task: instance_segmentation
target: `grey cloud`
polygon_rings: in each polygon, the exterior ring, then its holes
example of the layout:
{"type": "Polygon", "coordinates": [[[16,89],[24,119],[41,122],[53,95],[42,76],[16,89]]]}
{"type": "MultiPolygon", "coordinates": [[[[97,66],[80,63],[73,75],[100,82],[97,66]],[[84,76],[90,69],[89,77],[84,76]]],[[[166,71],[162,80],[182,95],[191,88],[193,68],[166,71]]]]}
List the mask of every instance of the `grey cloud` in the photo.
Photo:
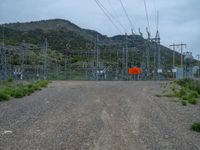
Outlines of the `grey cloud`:
{"type": "MultiPolygon", "coordinates": [[[[104,34],[111,36],[119,33],[113,26],[102,12],[95,3],[94,0],[50,0],[1,0],[0,7],[0,23],[33,21],[36,20],[56,18],[61,18],[69,20],[82,27],[91,29],[96,30],[104,34]]],[[[200,19],[199,15],[200,7],[200,0],[146,0],[148,9],[151,28],[152,34],[156,32],[156,10],[154,9],[159,9],[160,13],[160,31],[162,43],[167,46],[174,42],[186,42],[192,47],[195,54],[200,53],[198,49],[199,45],[200,34],[199,29],[200,31],[200,19]]],[[[143,0],[122,0],[130,16],[134,23],[135,31],[140,27],[144,33],[147,23],[144,8],[143,0]]],[[[120,5],[119,0],[102,0],[101,1],[104,5],[113,15],[117,17],[120,22],[130,31],[130,25],[125,16],[120,5]],[[112,8],[109,4],[109,1],[112,5],[112,8]]]]}

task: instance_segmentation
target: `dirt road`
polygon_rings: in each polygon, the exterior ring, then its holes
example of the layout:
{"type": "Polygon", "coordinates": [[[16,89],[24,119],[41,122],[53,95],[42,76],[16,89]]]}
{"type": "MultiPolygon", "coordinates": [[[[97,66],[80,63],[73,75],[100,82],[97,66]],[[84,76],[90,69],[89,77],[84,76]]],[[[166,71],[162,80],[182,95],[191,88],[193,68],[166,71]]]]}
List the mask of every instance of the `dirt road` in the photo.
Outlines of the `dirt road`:
{"type": "Polygon", "coordinates": [[[153,96],[160,91],[162,82],[107,82],[89,82],[55,81],[49,85],[49,87],[28,97],[16,100],[15,99],[8,102],[0,102],[0,150],[200,150],[200,134],[194,132],[190,130],[190,126],[193,122],[200,121],[200,105],[193,106],[189,105],[185,107],[178,102],[174,102],[168,98],[160,98],[153,96]]]}

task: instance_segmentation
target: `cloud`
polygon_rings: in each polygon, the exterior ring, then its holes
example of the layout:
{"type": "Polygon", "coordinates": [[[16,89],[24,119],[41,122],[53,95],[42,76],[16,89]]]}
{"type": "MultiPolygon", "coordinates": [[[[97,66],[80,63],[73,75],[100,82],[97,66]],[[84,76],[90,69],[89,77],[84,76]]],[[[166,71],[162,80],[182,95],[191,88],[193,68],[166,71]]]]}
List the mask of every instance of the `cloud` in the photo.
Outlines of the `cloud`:
{"type": "MultiPolygon", "coordinates": [[[[97,5],[94,0],[74,0],[76,1],[68,0],[42,0],[38,1],[32,0],[1,0],[0,7],[0,23],[19,22],[32,21],[37,20],[57,18],[61,18],[69,20],[80,26],[80,27],[89,28],[111,36],[119,33],[113,26],[97,5]]],[[[200,5],[200,1],[198,0],[154,0],[146,0],[152,34],[154,37],[156,30],[156,10],[158,9],[160,13],[160,22],[159,27],[161,36],[161,40],[163,44],[167,46],[175,42],[184,42],[188,43],[189,47],[193,47],[194,54],[200,53],[198,49],[199,45],[198,39],[200,39],[200,25],[199,27],[200,21],[199,15],[200,5]]],[[[122,0],[127,11],[134,25],[136,32],[140,26],[140,28],[145,34],[145,29],[147,25],[143,0],[122,0]]],[[[131,27],[126,17],[118,0],[100,0],[103,4],[127,29],[130,32],[131,27]]]]}

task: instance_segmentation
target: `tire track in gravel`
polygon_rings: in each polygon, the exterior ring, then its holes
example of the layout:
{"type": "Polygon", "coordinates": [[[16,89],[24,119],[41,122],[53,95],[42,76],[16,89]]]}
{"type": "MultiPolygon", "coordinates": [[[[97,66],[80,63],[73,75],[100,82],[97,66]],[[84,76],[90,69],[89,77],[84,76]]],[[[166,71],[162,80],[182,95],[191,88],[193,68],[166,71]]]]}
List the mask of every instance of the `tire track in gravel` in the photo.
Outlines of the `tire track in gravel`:
{"type": "Polygon", "coordinates": [[[147,93],[148,91],[149,97],[147,94],[143,94],[145,98],[142,100],[146,99],[146,103],[148,103],[148,105],[143,105],[143,109],[145,110],[143,115],[146,120],[143,122],[141,136],[142,136],[144,141],[149,145],[150,145],[150,149],[154,150],[155,149],[159,149],[166,150],[170,149],[171,150],[176,149],[187,150],[191,149],[194,150],[198,150],[200,149],[187,135],[183,133],[182,127],[180,125],[181,123],[176,120],[173,115],[160,101],[153,96],[154,95],[156,90],[146,87],[148,88],[145,88],[143,93],[147,93]],[[152,135],[151,137],[149,136],[152,135]]]}
{"type": "MultiPolygon", "coordinates": [[[[4,134],[0,134],[0,149],[13,150],[13,149],[26,150],[33,150],[38,149],[43,150],[47,149],[52,150],[124,150],[188,150],[197,150],[199,145],[198,135],[191,133],[187,136],[184,128],[178,126],[181,124],[177,119],[176,114],[177,110],[173,108],[173,112],[169,111],[171,107],[166,107],[167,102],[162,99],[160,100],[153,96],[156,92],[160,90],[160,86],[163,82],[126,82],[122,81],[118,82],[109,82],[66,81],[54,81],[48,88],[20,100],[14,100],[4,103],[0,103],[0,131],[10,130],[14,131],[4,134]]],[[[181,109],[181,116],[188,112],[181,109]]],[[[195,113],[199,112],[196,108],[195,113]]]]}

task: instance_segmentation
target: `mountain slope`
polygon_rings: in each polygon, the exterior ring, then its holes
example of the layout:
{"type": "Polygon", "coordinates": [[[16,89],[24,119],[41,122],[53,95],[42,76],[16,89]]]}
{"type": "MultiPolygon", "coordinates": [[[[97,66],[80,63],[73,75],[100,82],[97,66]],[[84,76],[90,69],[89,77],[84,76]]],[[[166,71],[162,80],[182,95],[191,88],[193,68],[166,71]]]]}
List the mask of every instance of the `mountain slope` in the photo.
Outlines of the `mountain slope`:
{"type": "MultiPolygon", "coordinates": [[[[74,24],[69,21],[64,20],[60,19],[54,19],[50,20],[46,20],[26,23],[17,23],[5,24],[4,32],[5,34],[5,41],[7,45],[20,45],[23,41],[23,39],[26,43],[30,43],[40,45],[44,43],[44,39],[46,38],[48,39],[49,47],[53,50],[55,50],[64,54],[66,50],[66,44],[70,45],[69,49],[74,51],[75,50],[93,50],[95,47],[95,43],[97,35],[98,35],[100,41],[103,41],[109,43],[124,43],[125,39],[125,35],[120,35],[108,38],[108,37],[101,34],[95,31],[81,28],[74,24]]],[[[130,59],[130,63],[134,64],[141,63],[142,59],[141,55],[147,48],[147,44],[146,46],[147,41],[138,35],[132,36],[127,36],[132,40],[128,42],[128,46],[132,49],[136,49],[140,52],[139,54],[135,53],[130,59]]],[[[161,46],[161,65],[166,69],[170,69],[172,66],[172,51],[164,46],[161,46]]],[[[149,48],[150,56],[150,66],[153,66],[155,45],[154,47],[152,43],[150,43],[150,50],[149,48]]],[[[100,46],[101,50],[104,50],[112,48],[116,50],[122,50],[122,45],[120,46],[111,47],[109,46],[100,46]]],[[[177,52],[176,57],[177,64],[180,64],[179,54],[177,52]]],[[[2,25],[0,28],[1,31],[3,30],[2,25]]],[[[2,31],[0,33],[0,37],[2,37],[2,31]]]]}
{"type": "MultiPolygon", "coordinates": [[[[48,38],[49,46],[53,49],[63,52],[66,47],[66,44],[70,42],[70,49],[76,50],[81,49],[86,49],[86,44],[88,43],[92,44],[95,40],[97,35],[98,35],[100,39],[104,39],[106,37],[95,31],[91,30],[83,29],[68,21],[60,19],[55,19],[51,20],[46,20],[33,22],[25,23],[17,23],[5,24],[5,29],[4,27],[5,33],[5,40],[7,44],[18,44],[25,40],[25,42],[29,43],[38,44],[42,44],[44,40],[44,38],[48,38]]],[[[2,31],[0,34],[1,38],[2,36],[2,31]]],[[[0,30],[3,30],[1,25],[0,30]]]]}

